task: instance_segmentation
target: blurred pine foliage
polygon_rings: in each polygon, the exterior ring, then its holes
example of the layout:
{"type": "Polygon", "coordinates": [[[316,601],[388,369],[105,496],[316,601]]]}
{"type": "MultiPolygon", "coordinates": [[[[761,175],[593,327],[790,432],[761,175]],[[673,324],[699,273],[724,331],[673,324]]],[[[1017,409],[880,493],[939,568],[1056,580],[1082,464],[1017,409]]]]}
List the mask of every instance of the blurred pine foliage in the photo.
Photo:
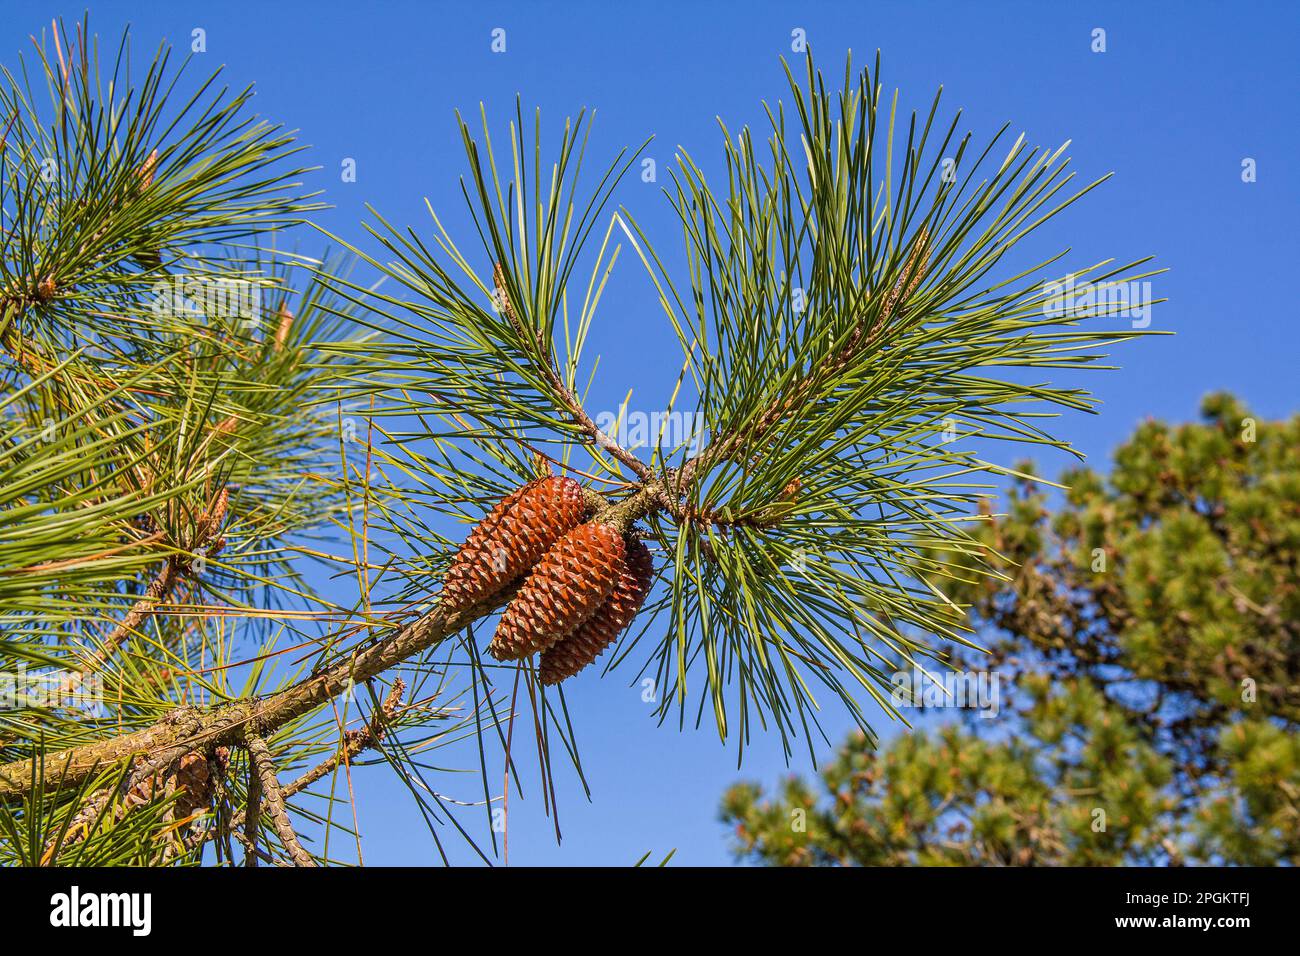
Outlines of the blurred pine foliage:
{"type": "Polygon", "coordinates": [[[963,666],[998,673],[1004,680],[1001,720],[969,716],[963,721],[903,736],[879,751],[859,735],[848,740],[816,780],[790,780],[769,798],[754,784],[737,785],[724,797],[722,819],[733,827],[736,854],[771,864],[957,865],[1290,864],[1300,863],[1300,415],[1284,421],[1257,421],[1239,399],[1218,393],[1204,400],[1202,422],[1172,427],[1156,420],[1143,423],[1117,453],[1110,475],[1079,469],[1061,477],[1070,490],[1057,502],[1027,479],[1012,490],[1006,514],[976,533],[1007,578],[947,586],[991,640],[990,655],[962,655],[963,666]],[[807,812],[806,830],[791,829],[798,809],[807,812]]]}

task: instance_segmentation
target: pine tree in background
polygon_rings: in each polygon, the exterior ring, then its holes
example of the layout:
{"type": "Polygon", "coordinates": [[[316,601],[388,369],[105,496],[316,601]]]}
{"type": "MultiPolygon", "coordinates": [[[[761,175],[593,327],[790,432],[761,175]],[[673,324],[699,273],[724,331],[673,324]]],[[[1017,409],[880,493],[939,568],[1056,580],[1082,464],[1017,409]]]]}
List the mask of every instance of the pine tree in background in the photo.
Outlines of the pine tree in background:
{"type": "MultiPolygon", "coordinates": [[[[628,210],[608,205],[639,152],[624,150],[594,176],[583,167],[590,128],[579,114],[544,159],[541,119],[517,111],[505,142],[460,122],[470,174],[462,182],[473,227],[459,245],[432,210],[428,236],[375,218],[366,245],[337,237],[359,274],[276,252],[280,231],[309,215],[288,136],[247,114],[247,95],[179,78],[164,47],[141,77],[125,42],[106,55],[85,25],[56,28],[0,87],[0,226],[0,673],[25,676],[17,703],[0,710],[0,860],[25,863],[327,863],[362,854],[350,779],[358,764],[385,763],[409,789],[437,846],[450,826],[486,861],[501,853],[493,817],[522,786],[519,723],[528,728],[549,813],[557,758],[583,774],[564,686],[601,670],[539,672],[537,654],[487,654],[491,618],[516,597],[541,652],[580,633],[607,670],[636,654],[665,719],[711,721],[725,740],[774,730],[788,746],[817,732],[817,710],[838,701],[867,734],[867,697],[889,705],[888,675],[900,659],[942,666],[950,646],[969,642],[963,614],[933,583],[993,573],[961,527],[1001,468],[974,453],[981,439],[1062,446],[1037,425],[1054,408],[1090,410],[1088,394],[1041,377],[1099,364],[1102,346],[1134,337],[1107,299],[1052,312],[1055,261],[1016,261],[1017,243],[1081,196],[1059,151],[972,141],[931,107],[899,122],[874,69],[845,72],[843,92],[829,92],[809,57],[804,78],[789,72],[791,104],[769,108],[769,140],[725,131],[726,183],[716,188],[683,150],[668,198],[682,221],[683,265],[670,268],[628,210]],[[584,405],[596,366],[583,350],[623,242],[632,247],[684,355],[647,408],[697,411],[705,427],[632,445],[584,405]],[[580,510],[560,515],[517,489],[555,473],[581,482],[580,510]],[[439,601],[441,581],[472,524],[493,513],[472,540],[452,601],[439,601]],[[444,775],[430,751],[460,741],[477,775],[444,775]],[[256,293],[261,310],[213,306],[233,289],[256,293]],[[475,813],[492,846],[480,847],[462,821],[475,813]]],[[[1073,271],[1104,287],[1143,278],[1142,262],[1073,271]]]]}
{"type": "Polygon", "coordinates": [[[963,654],[965,665],[1005,677],[1001,720],[972,716],[962,722],[906,735],[879,751],[860,735],[850,738],[816,781],[790,780],[769,800],[755,784],[737,785],[723,799],[723,820],[734,826],[737,855],[776,865],[844,864],[1079,865],[1218,863],[1263,865],[1300,863],[1300,419],[1259,423],[1231,396],[1214,395],[1203,406],[1204,422],[1174,427],[1146,421],[1119,450],[1108,479],[1084,469],[1062,476],[1068,491],[1057,505],[1029,479],[1013,488],[1006,514],[978,534],[1006,577],[946,586],[954,600],[971,605],[973,619],[990,634],[991,655],[963,654]]]}

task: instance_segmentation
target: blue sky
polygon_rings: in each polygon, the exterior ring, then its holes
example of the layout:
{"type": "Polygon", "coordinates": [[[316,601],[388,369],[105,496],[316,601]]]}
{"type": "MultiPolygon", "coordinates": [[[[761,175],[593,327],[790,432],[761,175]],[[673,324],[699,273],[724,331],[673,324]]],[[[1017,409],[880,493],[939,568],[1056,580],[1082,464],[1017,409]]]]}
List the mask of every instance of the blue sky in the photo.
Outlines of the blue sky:
{"type": "MultiPolygon", "coordinates": [[[[1155,256],[1171,272],[1154,280],[1154,327],[1177,335],[1130,344],[1118,357],[1123,371],[1091,374],[1084,383],[1104,400],[1100,416],[1069,415],[1056,426],[1099,468],[1134,425],[1147,416],[1189,419],[1206,391],[1229,388],[1267,418],[1295,412],[1300,343],[1294,294],[1278,279],[1296,271],[1299,134],[1296,121],[1298,11],[1292,3],[653,3],[317,3],[94,3],[91,27],[106,39],[130,22],[141,53],[164,37],[185,48],[194,27],[207,30],[206,67],[225,63],[231,85],[257,82],[257,111],[300,131],[310,162],[324,167],[308,180],[333,207],[317,219],[329,231],[359,240],[367,202],[394,222],[428,230],[425,197],[440,211],[460,209],[457,179],[463,169],[453,110],[507,119],[517,92],[555,126],[582,106],[597,109],[592,159],[655,136],[648,152],[664,173],[678,143],[709,169],[718,169],[720,115],[731,129],[762,122],[760,100],[781,98],[786,85],[777,57],[790,54],[791,31],[804,29],[824,70],[840,75],[847,47],[859,62],[883,50],[886,86],[902,88],[904,104],[922,106],[942,83],[946,107],[964,109],[963,126],[987,137],[1008,121],[1031,142],[1055,146],[1068,138],[1080,178],[1115,177],[1046,229],[1045,243],[1073,249],[1076,263],[1155,256]],[[357,182],[339,182],[343,158],[356,159],[357,182]],[[506,53],[489,48],[494,27],[506,30],[506,53]],[[1091,52],[1093,29],[1106,30],[1106,53],[1091,52]],[[1242,161],[1255,160],[1257,182],[1242,182],[1242,161]]],[[[746,751],[743,769],[712,732],[659,728],[621,670],[608,679],[577,682],[568,697],[594,798],[588,804],[571,772],[557,780],[565,840],[558,848],[534,784],[521,802],[511,796],[510,862],[529,864],[623,864],[676,847],[679,863],[726,863],[726,835],[715,819],[719,793],[740,774],[770,782],[787,770],[777,741],[759,739],[746,751]]],[[[614,408],[630,386],[661,396],[680,367],[679,348],[648,293],[641,269],[629,256],[621,262],[590,347],[602,354],[595,406],[614,408]]],[[[409,795],[387,770],[375,768],[356,778],[366,863],[423,864],[438,858],[409,795]]],[[[666,252],[677,252],[673,215],[657,185],[631,177],[617,195],[666,252]]],[[[0,49],[6,62],[55,13],[79,18],[82,5],[5,3],[0,49]]],[[[295,240],[303,253],[321,252],[319,238],[305,232],[295,240]]],[[[450,830],[446,840],[455,860],[468,861],[450,830]]],[[[825,723],[833,737],[847,725],[833,712],[825,723]]],[[[454,793],[473,797],[472,781],[453,783],[454,793]]],[[[1042,469],[1053,475],[1066,461],[1045,458],[1042,469]]]]}

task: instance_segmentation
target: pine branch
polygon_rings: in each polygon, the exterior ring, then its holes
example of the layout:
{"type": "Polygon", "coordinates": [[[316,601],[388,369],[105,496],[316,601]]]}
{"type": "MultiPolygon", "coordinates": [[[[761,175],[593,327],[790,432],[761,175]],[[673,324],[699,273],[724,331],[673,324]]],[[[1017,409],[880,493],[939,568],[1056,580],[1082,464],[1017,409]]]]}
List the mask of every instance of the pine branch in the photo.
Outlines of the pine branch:
{"type": "MultiPolygon", "coordinates": [[[[436,604],[428,613],[341,661],[263,699],[240,699],[205,708],[182,706],[168,713],[162,720],[146,728],[44,756],[42,760],[29,759],[0,764],[0,801],[11,801],[30,793],[34,783],[49,790],[74,786],[104,766],[141,754],[166,764],[195,749],[242,745],[245,735],[264,736],[312,712],[357,683],[364,682],[433,647],[509,602],[515,587],[486,602],[454,613],[436,604]]],[[[657,508],[664,489],[651,486],[595,516],[597,520],[624,529],[657,508]]]]}
{"type": "Polygon", "coordinates": [[[90,838],[105,824],[116,824],[137,811],[162,799],[172,801],[161,819],[167,826],[162,860],[165,864],[193,847],[185,832],[197,811],[207,808],[226,765],[229,752],[222,748],[207,753],[191,751],[178,761],[165,761],[137,758],[116,786],[105,786],[94,790],[69,820],[66,827],[51,835],[44,848],[43,860],[49,861],[90,838]]]}
{"type": "MultiPolygon", "coordinates": [[[[312,855],[303,848],[288,817],[284,796],[279,784],[274,763],[265,740],[255,734],[247,734],[245,743],[254,767],[254,773],[259,781],[261,794],[275,830],[295,866],[302,867],[313,867],[317,865],[312,855]]],[[[249,813],[249,822],[256,820],[257,813],[249,813]]]]}
{"type": "MultiPolygon", "coordinates": [[[[134,732],[46,756],[38,778],[46,788],[73,785],[101,767],[138,754],[149,754],[164,762],[198,746],[239,745],[245,732],[267,733],[308,714],[344,691],[352,681],[362,682],[376,676],[404,660],[430,648],[502,605],[505,598],[452,615],[435,606],[431,612],[339,664],[260,700],[238,700],[208,708],[179,707],[158,723],[134,732]]],[[[0,765],[0,800],[10,800],[30,792],[35,763],[32,759],[0,765]]]]}
{"type": "Polygon", "coordinates": [[[246,848],[245,865],[249,867],[257,867],[259,859],[265,856],[259,852],[258,844],[262,806],[262,788],[261,775],[257,770],[252,759],[251,750],[249,750],[250,758],[248,781],[246,789],[247,796],[246,815],[243,824],[243,832],[232,828],[235,834],[246,848]]]}
{"type": "Polygon", "coordinates": [[[508,319],[523,340],[535,343],[537,364],[573,423],[577,425],[591,442],[625,465],[644,482],[654,478],[654,472],[636,456],[623,448],[612,438],[599,429],[578,398],[565,382],[557,366],[551,349],[539,330],[537,335],[530,336],[519,319],[510,300],[503,269],[499,261],[494,268],[494,283],[498,300],[508,319]]]}
{"type": "MultiPolygon", "coordinates": [[[[373,715],[364,729],[346,732],[339,750],[282,788],[282,796],[287,799],[303,791],[322,778],[332,773],[341,765],[346,766],[367,750],[379,745],[390,722],[397,716],[400,698],[406,684],[400,677],[393,681],[392,689],[383,704],[373,715]]],[[[232,828],[241,826],[246,818],[246,811],[240,810],[232,816],[229,824],[232,828]]]]}
{"type": "MultiPolygon", "coordinates": [[[[73,689],[86,677],[102,669],[120,648],[139,628],[144,621],[155,613],[157,607],[171,592],[174,586],[187,575],[188,563],[182,556],[173,554],[164,559],[163,568],[148,586],[145,593],[114,628],[88,661],[64,680],[64,691],[73,689]]],[[[199,516],[195,539],[190,546],[192,551],[203,552],[215,541],[228,507],[229,492],[224,488],[217,496],[210,510],[199,516]]]]}
{"type": "Polygon", "coordinates": [[[141,624],[153,614],[158,604],[168,596],[181,576],[181,564],[178,557],[170,556],[164,559],[162,571],[149,583],[145,593],[114,628],[91,658],[77,671],[66,679],[65,687],[71,687],[83,678],[100,670],[131,635],[137,633],[141,624]]]}
{"type": "MultiPolygon", "coordinates": [[[[108,809],[109,803],[115,799],[122,800],[155,775],[164,772],[168,766],[167,762],[145,760],[137,763],[125,774],[117,787],[104,787],[94,792],[70,822],[65,834],[53,836],[46,844],[44,853],[46,859],[52,858],[54,854],[77,844],[87,838],[108,809]]],[[[130,807],[124,805],[114,810],[114,817],[119,818],[129,811],[130,807]]]]}
{"type": "MultiPolygon", "coordinates": [[[[888,324],[896,309],[904,307],[923,278],[930,254],[929,232],[923,228],[913,243],[902,273],[886,297],[883,306],[874,318],[865,315],[859,319],[851,335],[839,351],[828,355],[805,377],[792,378],[758,414],[753,426],[743,426],[716,438],[706,449],[686,462],[676,475],[674,483],[679,489],[690,482],[697,471],[706,471],[713,464],[736,456],[759,445],[768,439],[773,428],[793,414],[809,412],[822,397],[822,391],[865,353],[888,324]]],[[[682,516],[684,520],[696,520],[702,517],[714,523],[724,523],[715,515],[687,509],[682,516]]]]}

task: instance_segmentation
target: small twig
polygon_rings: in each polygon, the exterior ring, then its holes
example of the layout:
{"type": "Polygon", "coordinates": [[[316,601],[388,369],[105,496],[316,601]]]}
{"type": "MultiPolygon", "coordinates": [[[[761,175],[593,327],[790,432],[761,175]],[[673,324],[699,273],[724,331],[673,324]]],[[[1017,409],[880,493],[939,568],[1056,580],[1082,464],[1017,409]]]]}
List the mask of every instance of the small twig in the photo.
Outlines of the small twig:
{"type": "MultiPolygon", "coordinates": [[[[158,606],[189,569],[185,556],[173,554],[166,558],[162,569],[146,590],[145,594],[132,607],[85,665],[64,680],[63,689],[66,694],[86,676],[97,673],[139,628],[146,618],[152,615],[158,606]]],[[[215,541],[228,507],[229,495],[228,489],[222,488],[215,498],[211,507],[199,516],[193,550],[203,549],[215,541]]]]}
{"type": "Polygon", "coordinates": [[[156,607],[171,590],[180,576],[181,566],[177,556],[173,555],[165,559],[162,570],[148,586],[145,593],[131,608],[85,665],[65,679],[65,691],[81,679],[100,670],[113,655],[154,611],[156,607]]]}
{"type": "Polygon", "coordinates": [[[841,349],[805,376],[794,378],[791,386],[776,396],[759,415],[753,426],[739,428],[721,436],[707,448],[684,464],[678,475],[679,488],[688,481],[696,470],[709,467],[715,462],[734,457],[742,449],[765,438],[773,427],[788,417],[859,357],[865,347],[872,343],[894,315],[904,307],[922,280],[929,263],[931,243],[928,229],[922,228],[913,243],[898,279],[890,290],[874,322],[860,321],[841,349]]]}
{"type": "Polygon", "coordinates": [[[243,846],[248,856],[248,866],[257,866],[256,860],[261,860],[272,865],[278,865],[276,860],[263,850],[261,849],[243,833],[236,830],[232,833],[243,846]]]}
{"type": "Polygon", "coordinates": [[[576,396],[564,381],[556,366],[551,351],[539,332],[530,334],[518,317],[511,304],[505,284],[505,275],[501,264],[497,263],[494,268],[494,282],[499,305],[516,331],[537,350],[542,372],[550,385],[560,399],[574,424],[578,425],[595,444],[627,467],[643,481],[651,481],[655,476],[653,470],[633,454],[620,446],[615,440],[601,430],[589,416],[576,396]]]}
{"type": "MultiPolygon", "coordinates": [[[[276,771],[269,749],[263,739],[255,734],[246,734],[246,744],[252,763],[250,782],[257,780],[260,784],[260,793],[264,800],[274,828],[295,866],[302,867],[316,867],[316,862],[309,852],[303,848],[294,830],[286,809],[284,795],[277,778],[276,771]]],[[[256,833],[255,815],[250,812],[248,823],[256,833]]]]}

